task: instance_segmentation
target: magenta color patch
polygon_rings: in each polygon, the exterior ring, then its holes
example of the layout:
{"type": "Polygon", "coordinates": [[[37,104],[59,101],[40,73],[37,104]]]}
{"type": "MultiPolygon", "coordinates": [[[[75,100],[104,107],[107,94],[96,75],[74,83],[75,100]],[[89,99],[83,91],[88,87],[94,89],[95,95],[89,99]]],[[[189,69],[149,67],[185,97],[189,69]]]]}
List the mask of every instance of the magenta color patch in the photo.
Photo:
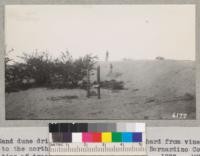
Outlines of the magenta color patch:
{"type": "Polygon", "coordinates": [[[84,132],[83,134],[82,132],[82,142],[93,142],[93,137],[92,133],[88,132],[84,132]]]}

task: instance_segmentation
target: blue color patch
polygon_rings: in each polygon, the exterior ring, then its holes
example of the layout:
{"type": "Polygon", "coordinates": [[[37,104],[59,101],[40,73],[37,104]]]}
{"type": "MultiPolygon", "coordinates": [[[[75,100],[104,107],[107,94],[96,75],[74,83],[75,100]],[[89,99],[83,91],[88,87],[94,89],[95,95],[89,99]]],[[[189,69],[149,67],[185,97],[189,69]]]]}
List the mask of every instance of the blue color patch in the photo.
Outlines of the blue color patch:
{"type": "Polygon", "coordinates": [[[133,135],[131,134],[133,133],[127,132],[122,132],[122,142],[132,142],[133,135]]]}
{"type": "Polygon", "coordinates": [[[132,134],[132,141],[135,142],[142,142],[142,133],[140,132],[135,132],[133,133],[132,134]]]}

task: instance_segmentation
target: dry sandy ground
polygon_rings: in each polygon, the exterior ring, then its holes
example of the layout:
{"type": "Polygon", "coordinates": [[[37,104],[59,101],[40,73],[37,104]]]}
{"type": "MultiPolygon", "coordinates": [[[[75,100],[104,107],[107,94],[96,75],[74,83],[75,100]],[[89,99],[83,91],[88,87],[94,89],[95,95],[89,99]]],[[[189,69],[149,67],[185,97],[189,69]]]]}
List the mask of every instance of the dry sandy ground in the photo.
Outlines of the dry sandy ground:
{"type": "Polygon", "coordinates": [[[166,60],[164,61],[130,61],[112,62],[113,66],[113,73],[108,75],[110,63],[101,63],[101,80],[115,79],[124,81],[127,89],[115,91],[104,89],[101,90],[101,99],[98,100],[97,97],[86,98],[86,91],[78,89],[68,90],[70,89],[56,89],[36,88],[18,92],[6,94],[6,119],[172,119],[172,113],[188,113],[187,119],[195,119],[196,106],[195,95],[195,71],[194,62],[190,61],[174,61],[166,60]]]}

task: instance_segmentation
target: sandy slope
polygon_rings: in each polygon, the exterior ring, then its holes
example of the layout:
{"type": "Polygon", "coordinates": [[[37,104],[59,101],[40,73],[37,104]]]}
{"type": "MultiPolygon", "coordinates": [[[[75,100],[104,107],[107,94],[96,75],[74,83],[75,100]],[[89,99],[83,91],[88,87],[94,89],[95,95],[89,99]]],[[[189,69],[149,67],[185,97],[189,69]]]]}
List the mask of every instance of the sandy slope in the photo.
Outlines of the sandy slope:
{"type": "Polygon", "coordinates": [[[9,119],[173,119],[171,115],[175,112],[180,113],[188,113],[188,119],[195,119],[195,98],[191,98],[191,96],[195,96],[195,66],[193,61],[174,61],[166,60],[164,61],[130,61],[112,62],[113,68],[112,74],[109,74],[110,68],[110,63],[101,62],[101,79],[104,80],[115,79],[124,81],[127,89],[114,92],[110,90],[102,89],[101,94],[102,98],[98,101],[97,97],[86,98],[86,92],[83,90],[75,89],[71,90],[65,89],[56,89],[52,90],[44,88],[37,88],[19,92],[6,94],[6,118],[9,119]]]}

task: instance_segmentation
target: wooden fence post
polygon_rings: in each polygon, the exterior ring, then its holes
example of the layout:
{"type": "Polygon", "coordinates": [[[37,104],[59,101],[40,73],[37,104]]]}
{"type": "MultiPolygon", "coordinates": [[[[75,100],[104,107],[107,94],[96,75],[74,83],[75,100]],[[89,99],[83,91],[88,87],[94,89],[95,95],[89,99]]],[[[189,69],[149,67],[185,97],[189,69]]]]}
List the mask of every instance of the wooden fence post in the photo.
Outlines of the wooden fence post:
{"type": "Polygon", "coordinates": [[[102,98],[101,97],[100,92],[100,66],[98,66],[97,69],[97,82],[98,86],[97,87],[98,99],[102,98]]]}
{"type": "Polygon", "coordinates": [[[87,70],[87,96],[89,99],[90,95],[90,72],[88,68],[87,70]]]}

